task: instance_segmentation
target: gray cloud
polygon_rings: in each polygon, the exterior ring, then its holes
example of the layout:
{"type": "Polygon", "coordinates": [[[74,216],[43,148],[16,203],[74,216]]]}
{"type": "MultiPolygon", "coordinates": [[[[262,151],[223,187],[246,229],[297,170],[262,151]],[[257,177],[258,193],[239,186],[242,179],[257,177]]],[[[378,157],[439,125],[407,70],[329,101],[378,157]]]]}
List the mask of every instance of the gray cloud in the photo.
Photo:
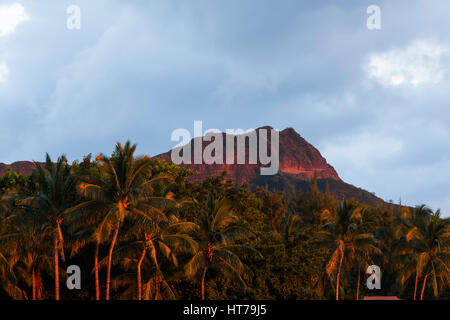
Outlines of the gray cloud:
{"type": "Polygon", "coordinates": [[[443,53],[437,68],[442,74],[438,81],[416,85],[386,86],[368,75],[367,68],[371,55],[405,51],[419,40],[445,47],[449,44],[448,1],[378,1],[382,14],[382,31],[369,31],[366,27],[366,9],[373,1],[274,1],[262,3],[258,1],[118,1],[114,0],[40,1],[20,1],[30,19],[19,24],[13,33],[0,39],[0,63],[8,67],[7,81],[0,82],[0,95],[2,162],[43,158],[46,150],[55,157],[64,151],[73,160],[91,152],[110,152],[115,141],[129,139],[138,143],[140,152],[154,154],[166,151],[174,145],[170,140],[171,131],[181,127],[193,130],[193,120],[201,120],[209,128],[253,128],[268,124],[278,128],[293,127],[318,148],[346,181],[375,192],[381,197],[410,204],[426,203],[450,213],[450,143],[450,113],[448,109],[449,57],[443,53]],[[66,9],[72,2],[82,7],[82,30],[66,30],[66,9]]]}

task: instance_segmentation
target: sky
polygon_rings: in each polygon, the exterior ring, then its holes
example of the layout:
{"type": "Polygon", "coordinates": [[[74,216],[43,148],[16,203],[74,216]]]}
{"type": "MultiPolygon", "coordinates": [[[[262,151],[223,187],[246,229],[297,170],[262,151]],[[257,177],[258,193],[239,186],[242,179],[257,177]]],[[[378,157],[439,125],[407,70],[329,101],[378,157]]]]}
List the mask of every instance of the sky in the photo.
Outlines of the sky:
{"type": "Polygon", "coordinates": [[[435,210],[441,208],[445,216],[450,216],[450,32],[450,2],[446,0],[370,0],[323,1],[193,0],[188,1],[118,0],[38,0],[0,0],[0,162],[9,163],[20,160],[42,160],[47,152],[54,158],[63,153],[72,161],[88,154],[110,153],[116,142],[130,140],[138,145],[138,153],[155,155],[173,148],[177,143],[169,139],[176,128],[185,128],[193,132],[194,120],[202,120],[204,128],[247,129],[269,125],[279,129],[291,127],[317,148],[345,181],[372,192],[383,199],[410,205],[427,204],[435,210]],[[380,9],[380,29],[369,29],[367,7],[377,5],[380,9]],[[79,29],[67,28],[74,22],[72,4],[80,9],[79,29]]]}

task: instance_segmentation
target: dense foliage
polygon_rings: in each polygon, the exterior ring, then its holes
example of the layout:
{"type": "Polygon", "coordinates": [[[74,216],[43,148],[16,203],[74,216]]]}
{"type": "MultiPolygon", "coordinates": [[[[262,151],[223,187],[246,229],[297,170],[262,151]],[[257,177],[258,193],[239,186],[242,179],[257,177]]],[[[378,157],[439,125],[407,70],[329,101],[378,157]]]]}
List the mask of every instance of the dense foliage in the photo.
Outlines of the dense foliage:
{"type": "Polygon", "coordinates": [[[201,183],[191,183],[189,178],[193,173],[184,168],[156,159],[135,156],[135,147],[128,142],[123,146],[119,143],[110,157],[101,154],[94,160],[90,155],[69,165],[63,155],[54,164],[48,156],[44,165],[37,163],[33,174],[26,176],[9,171],[0,180],[0,299],[205,299],[359,299],[367,295],[396,295],[403,299],[449,299],[449,267],[450,221],[425,206],[413,208],[384,203],[376,207],[361,204],[354,200],[338,201],[328,192],[320,192],[315,179],[311,181],[309,191],[293,190],[287,194],[261,187],[251,190],[248,185],[236,186],[223,175],[211,177],[201,183]],[[365,286],[367,266],[374,264],[380,266],[382,273],[381,289],[371,291],[365,286]],[[78,265],[81,269],[81,289],[70,290],[65,286],[68,265],[78,265]]]}

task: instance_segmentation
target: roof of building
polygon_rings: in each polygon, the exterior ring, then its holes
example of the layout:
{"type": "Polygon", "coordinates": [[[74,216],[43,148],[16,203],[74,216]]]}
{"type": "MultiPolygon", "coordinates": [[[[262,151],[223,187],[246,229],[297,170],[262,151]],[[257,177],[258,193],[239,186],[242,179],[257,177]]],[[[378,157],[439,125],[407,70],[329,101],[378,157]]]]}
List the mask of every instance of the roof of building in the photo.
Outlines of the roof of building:
{"type": "Polygon", "coordinates": [[[395,296],[366,296],[362,299],[365,300],[402,300],[395,296]]]}

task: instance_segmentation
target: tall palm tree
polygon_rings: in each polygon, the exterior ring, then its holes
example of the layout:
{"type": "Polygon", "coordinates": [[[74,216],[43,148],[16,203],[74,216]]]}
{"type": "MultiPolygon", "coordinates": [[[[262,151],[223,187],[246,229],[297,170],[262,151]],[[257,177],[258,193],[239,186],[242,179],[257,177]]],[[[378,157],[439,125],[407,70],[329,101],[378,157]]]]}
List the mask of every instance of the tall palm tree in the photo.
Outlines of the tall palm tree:
{"type": "Polygon", "coordinates": [[[40,280],[41,271],[46,270],[51,270],[52,259],[48,254],[48,245],[46,245],[45,233],[41,233],[41,228],[43,216],[39,215],[37,211],[26,210],[26,208],[16,207],[5,221],[6,229],[6,233],[0,237],[0,244],[14,244],[9,252],[14,258],[14,272],[31,287],[31,298],[34,300],[41,298],[41,291],[40,280]]]}
{"type": "Polygon", "coordinates": [[[424,275],[420,298],[422,301],[428,277],[432,276],[432,284],[434,295],[437,296],[439,291],[438,278],[444,287],[447,287],[450,275],[450,270],[448,266],[450,262],[450,220],[440,218],[440,210],[430,214],[430,210],[424,207],[419,207],[412,219],[412,226],[406,235],[406,240],[409,245],[409,250],[404,250],[408,253],[415,254],[417,262],[416,273],[416,289],[417,287],[417,279],[424,275]]]}
{"type": "Polygon", "coordinates": [[[410,278],[414,276],[415,279],[414,284],[414,289],[413,300],[416,300],[417,295],[417,291],[419,279],[418,264],[418,255],[413,248],[409,246],[409,243],[403,241],[396,246],[396,261],[399,268],[398,271],[398,282],[401,289],[403,291],[406,284],[410,278]]]}
{"type": "Polygon", "coordinates": [[[71,256],[75,255],[78,251],[87,245],[92,243],[95,247],[94,252],[94,267],[93,269],[95,285],[95,299],[100,301],[99,262],[98,264],[100,246],[108,240],[108,232],[98,232],[98,228],[101,224],[105,215],[105,208],[102,203],[99,202],[85,201],[71,208],[66,220],[68,222],[69,226],[67,230],[72,237],[71,248],[71,256]]]}
{"type": "Polygon", "coordinates": [[[357,266],[357,274],[358,272],[357,281],[356,300],[359,300],[360,287],[361,277],[361,273],[366,270],[369,265],[373,264],[374,258],[378,257],[379,258],[383,258],[383,252],[377,245],[376,240],[372,244],[360,246],[359,245],[354,247],[355,251],[350,251],[349,255],[349,259],[352,264],[357,266]]]}
{"type": "MultiPolygon", "coordinates": [[[[43,215],[39,215],[37,211],[29,210],[16,204],[24,197],[16,193],[17,189],[9,192],[0,198],[0,205],[3,209],[3,213],[0,219],[0,250],[6,253],[9,258],[9,261],[0,252],[2,264],[2,272],[4,276],[3,281],[8,280],[7,291],[12,297],[27,298],[25,292],[17,286],[16,278],[21,280],[31,287],[31,297],[35,301],[36,293],[36,278],[40,276],[39,268],[43,267],[42,261],[46,258],[45,262],[49,262],[46,243],[42,235],[41,228],[43,215]],[[4,265],[7,260],[9,266],[4,265]]],[[[50,269],[51,263],[48,263],[45,269],[50,269]]]]}
{"type": "MultiPolygon", "coordinates": [[[[350,261],[353,265],[357,265],[357,270],[358,274],[357,279],[357,283],[356,300],[359,300],[359,294],[361,275],[362,269],[366,269],[370,264],[373,264],[374,258],[382,259],[384,258],[383,251],[381,250],[379,241],[373,238],[373,242],[366,245],[358,246],[354,246],[355,250],[351,250],[349,255],[350,261]]],[[[367,234],[372,235],[379,223],[379,219],[368,206],[360,206],[360,210],[353,218],[357,224],[357,234],[367,234]]]]}
{"type": "Polygon", "coordinates": [[[94,177],[90,177],[78,185],[79,192],[87,199],[75,209],[92,207],[101,208],[102,217],[101,221],[93,235],[98,243],[112,232],[112,239],[109,247],[107,265],[106,291],[105,298],[109,301],[110,293],[110,279],[112,254],[116,243],[120,227],[126,216],[132,213],[136,215],[140,215],[145,216],[145,210],[148,209],[148,198],[152,193],[152,185],[156,182],[167,177],[162,175],[148,180],[148,175],[151,168],[151,160],[147,157],[134,157],[136,146],[127,141],[123,147],[118,142],[111,157],[100,155],[96,158],[100,165],[100,178],[94,177]]]}
{"type": "Polygon", "coordinates": [[[395,259],[397,263],[399,272],[398,279],[400,286],[403,289],[407,281],[414,275],[415,276],[413,300],[416,300],[418,284],[419,280],[418,261],[419,256],[417,251],[411,245],[410,241],[407,241],[407,234],[417,225],[423,224],[426,217],[432,214],[432,210],[424,205],[420,205],[411,210],[409,209],[405,210],[398,215],[393,223],[393,234],[396,241],[394,248],[395,254],[395,259]]]}
{"type": "MultiPolygon", "coordinates": [[[[126,259],[126,263],[132,263],[136,265],[136,273],[137,279],[136,284],[137,294],[136,296],[138,300],[142,300],[142,284],[141,269],[144,264],[153,270],[155,277],[155,300],[160,299],[160,283],[166,286],[168,292],[174,297],[173,293],[165,282],[163,273],[160,267],[159,257],[162,256],[174,266],[178,266],[177,253],[190,253],[195,252],[198,246],[189,234],[199,227],[193,223],[181,221],[174,215],[165,216],[160,214],[156,216],[154,213],[145,218],[139,217],[131,228],[128,229],[124,240],[133,239],[132,241],[113,252],[113,257],[116,263],[121,260],[126,259]]],[[[145,290],[144,298],[148,299],[148,294],[149,290],[145,290]]],[[[128,284],[130,288],[135,287],[128,284]]],[[[148,282],[145,287],[149,286],[148,282]]]]}
{"type": "Polygon", "coordinates": [[[364,231],[361,227],[361,209],[363,208],[356,203],[347,201],[339,202],[338,210],[324,210],[321,216],[321,220],[322,224],[317,234],[317,244],[326,248],[331,248],[332,253],[326,267],[326,273],[330,279],[332,274],[336,273],[336,290],[335,294],[336,300],[339,300],[340,283],[340,279],[342,271],[344,257],[349,254],[351,258],[356,252],[365,250],[368,252],[372,251],[376,252],[380,251],[375,246],[375,240],[373,234],[364,231]]]}
{"type": "Polygon", "coordinates": [[[45,238],[53,237],[53,256],[55,287],[55,299],[59,301],[59,260],[64,261],[63,236],[61,229],[61,225],[64,216],[73,204],[75,197],[75,190],[76,178],[71,172],[70,168],[64,155],[58,158],[57,162],[53,164],[49,155],[47,153],[44,167],[35,162],[35,169],[34,173],[36,177],[37,190],[36,193],[22,200],[19,205],[38,211],[44,217],[41,227],[42,233],[45,238]]]}
{"type": "Polygon", "coordinates": [[[218,201],[209,194],[205,208],[201,212],[198,223],[199,227],[198,237],[199,247],[197,251],[190,261],[185,266],[187,277],[194,277],[198,272],[202,271],[201,278],[201,299],[205,300],[205,288],[206,274],[208,269],[213,266],[221,269],[225,272],[233,276],[245,287],[245,282],[242,277],[250,273],[247,266],[241,261],[241,257],[246,257],[250,254],[263,257],[256,249],[248,245],[238,243],[237,240],[244,239],[247,234],[247,230],[238,224],[239,219],[230,206],[224,199],[218,201]]]}
{"type": "MultiPolygon", "coordinates": [[[[434,215],[432,210],[424,205],[420,205],[412,210],[407,210],[396,223],[396,236],[398,239],[396,247],[396,256],[401,266],[399,273],[399,282],[401,287],[403,288],[409,279],[414,275],[414,292],[413,299],[416,300],[419,285],[419,281],[423,272],[420,259],[427,256],[422,255],[424,248],[417,245],[418,240],[414,239],[418,233],[420,238],[423,239],[419,234],[426,229],[430,221],[430,217],[434,215]]],[[[440,244],[443,253],[446,249],[446,245],[440,244]]]]}

